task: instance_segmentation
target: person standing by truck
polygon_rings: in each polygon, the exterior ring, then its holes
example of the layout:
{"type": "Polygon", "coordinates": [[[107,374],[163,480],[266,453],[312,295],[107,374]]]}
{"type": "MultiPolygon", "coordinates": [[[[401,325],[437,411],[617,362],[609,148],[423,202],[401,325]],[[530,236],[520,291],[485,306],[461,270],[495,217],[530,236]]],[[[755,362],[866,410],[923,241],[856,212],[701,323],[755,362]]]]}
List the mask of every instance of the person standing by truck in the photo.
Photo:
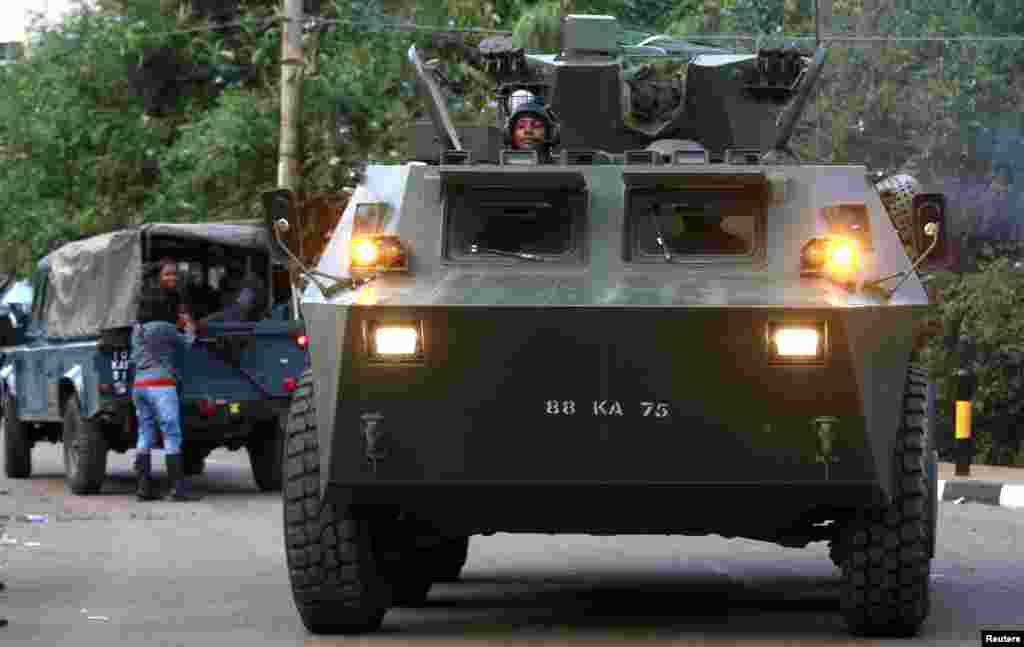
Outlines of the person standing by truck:
{"type": "Polygon", "coordinates": [[[136,370],[133,388],[133,401],[138,422],[138,438],[134,465],[137,476],[137,498],[141,501],[157,499],[151,476],[151,451],[155,445],[158,431],[163,435],[165,459],[171,489],[168,499],[188,502],[197,498],[184,474],[178,385],[182,377],[182,353],[195,342],[195,325],[177,292],[177,267],[173,260],[162,259],[158,284],[153,288],[144,288],[140,299],[138,320],[132,332],[132,356],[136,370]],[[178,324],[184,329],[184,333],[178,332],[178,324]]]}

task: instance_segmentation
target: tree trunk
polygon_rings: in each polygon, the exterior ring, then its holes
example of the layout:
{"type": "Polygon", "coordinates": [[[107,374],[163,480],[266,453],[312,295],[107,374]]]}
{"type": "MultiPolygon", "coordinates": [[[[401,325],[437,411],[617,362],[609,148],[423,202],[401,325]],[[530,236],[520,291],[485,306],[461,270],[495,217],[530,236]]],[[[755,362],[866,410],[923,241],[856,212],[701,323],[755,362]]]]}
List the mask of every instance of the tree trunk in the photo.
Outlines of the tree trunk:
{"type": "Polygon", "coordinates": [[[719,32],[721,27],[721,0],[704,0],[704,14],[703,33],[708,34],[714,34],[719,32]]]}
{"type": "Polygon", "coordinates": [[[818,5],[815,12],[818,28],[820,38],[825,38],[832,32],[833,12],[833,0],[817,0],[818,5]]]}
{"type": "MultiPolygon", "coordinates": [[[[278,173],[278,186],[292,190],[297,195],[301,195],[302,170],[301,161],[301,124],[302,96],[301,89],[304,61],[302,30],[303,5],[302,0],[286,0],[285,11],[287,18],[282,31],[281,106],[279,154],[278,173]]],[[[300,222],[291,224],[299,231],[303,231],[303,223],[300,217],[300,222]]]]}

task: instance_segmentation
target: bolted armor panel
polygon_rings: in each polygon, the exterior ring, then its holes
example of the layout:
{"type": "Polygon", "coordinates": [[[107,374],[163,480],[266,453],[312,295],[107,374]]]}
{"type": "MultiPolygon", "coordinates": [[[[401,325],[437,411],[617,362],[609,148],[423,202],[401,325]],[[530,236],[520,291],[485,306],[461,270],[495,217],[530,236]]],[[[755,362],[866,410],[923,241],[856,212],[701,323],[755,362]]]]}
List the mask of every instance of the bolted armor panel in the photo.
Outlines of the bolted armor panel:
{"type": "Polygon", "coordinates": [[[914,195],[921,193],[922,188],[919,182],[912,176],[905,174],[898,174],[884,179],[876,184],[876,189],[903,242],[908,245],[913,239],[912,225],[914,195]]]}

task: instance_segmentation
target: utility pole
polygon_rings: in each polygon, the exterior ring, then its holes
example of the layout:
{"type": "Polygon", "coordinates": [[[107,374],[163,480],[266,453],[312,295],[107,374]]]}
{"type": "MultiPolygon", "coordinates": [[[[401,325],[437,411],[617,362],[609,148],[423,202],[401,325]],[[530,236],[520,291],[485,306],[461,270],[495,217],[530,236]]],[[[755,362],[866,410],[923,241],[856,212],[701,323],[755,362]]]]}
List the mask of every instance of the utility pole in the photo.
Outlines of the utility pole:
{"type": "Polygon", "coordinates": [[[300,190],[301,180],[300,154],[301,150],[300,134],[302,102],[301,83],[303,75],[304,57],[302,41],[303,0],[285,0],[285,21],[282,32],[281,107],[281,124],[278,175],[278,187],[289,189],[296,193],[300,190]]]}
{"type": "MultiPolygon", "coordinates": [[[[303,0],[284,0],[285,20],[282,29],[281,94],[281,124],[278,172],[278,187],[291,190],[294,200],[289,218],[292,230],[296,232],[299,243],[298,257],[303,257],[304,225],[301,210],[300,190],[301,186],[300,142],[302,101],[301,84],[303,76],[304,57],[302,41],[303,0]]],[[[290,271],[292,286],[292,317],[298,319],[300,314],[298,268],[292,267],[290,271]]]]}
{"type": "Polygon", "coordinates": [[[831,33],[834,13],[833,8],[833,0],[817,0],[816,17],[816,29],[819,41],[823,38],[827,38],[831,33]]]}

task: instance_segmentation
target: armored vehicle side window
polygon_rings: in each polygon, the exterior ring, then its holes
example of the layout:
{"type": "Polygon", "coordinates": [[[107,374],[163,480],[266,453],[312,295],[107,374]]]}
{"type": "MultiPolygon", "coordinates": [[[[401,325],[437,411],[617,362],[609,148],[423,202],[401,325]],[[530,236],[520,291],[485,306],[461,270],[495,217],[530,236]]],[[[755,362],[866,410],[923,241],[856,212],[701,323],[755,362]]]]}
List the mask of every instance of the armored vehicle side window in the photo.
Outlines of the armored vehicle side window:
{"type": "Polygon", "coordinates": [[[578,248],[579,231],[584,202],[583,195],[557,189],[539,191],[514,188],[475,188],[454,192],[448,196],[447,213],[446,249],[448,258],[459,259],[517,256],[527,260],[557,259],[574,253],[578,248]]]}
{"type": "Polygon", "coordinates": [[[668,190],[649,189],[632,192],[629,197],[629,258],[635,261],[664,261],[665,257],[681,260],[692,257],[750,258],[758,251],[762,228],[762,205],[759,192],[748,189],[726,190],[668,190]]]}

